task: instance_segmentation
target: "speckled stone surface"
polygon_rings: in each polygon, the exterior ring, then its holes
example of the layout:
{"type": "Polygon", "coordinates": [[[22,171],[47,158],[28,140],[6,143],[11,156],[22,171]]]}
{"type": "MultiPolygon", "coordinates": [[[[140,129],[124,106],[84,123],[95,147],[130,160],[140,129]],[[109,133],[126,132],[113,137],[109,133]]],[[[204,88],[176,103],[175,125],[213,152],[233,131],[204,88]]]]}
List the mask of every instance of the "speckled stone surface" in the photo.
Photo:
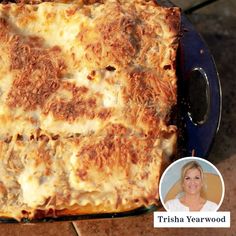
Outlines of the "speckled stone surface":
{"type": "MultiPolygon", "coordinates": [[[[200,32],[207,43],[215,59],[221,80],[223,97],[222,122],[210,154],[209,160],[215,164],[222,174],[225,182],[225,197],[220,210],[225,211],[231,211],[231,228],[225,229],[153,229],[153,215],[149,214],[142,216],[129,218],[81,221],[73,222],[77,230],[77,233],[70,222],[56,223],[51,223],[32,225],[0,224],[0,236],[39,236],[44,235],[55,236],[73,236],[77,235],[84,236],[92,236],[96,235],[101,236],[150,236],[154,235],[171,236],[232,236],[236,235],[236,173],[235,169],[236,165],[236,79],[236,0],[221,0],[203,9],[197,11],[189,17],[199,32],[200,32]]],[[[173,0],[173,2],[185,9],[192,4],[203,1],[201,0],[173,0]]]]}
{"type": "Polygon", "coordinates": [[[68,222],[64,222],[60,223],[49,223],[29,224],[0,224],[0,236],[76,236],[78,235],[73,226],[72,223],[68,222]]]}

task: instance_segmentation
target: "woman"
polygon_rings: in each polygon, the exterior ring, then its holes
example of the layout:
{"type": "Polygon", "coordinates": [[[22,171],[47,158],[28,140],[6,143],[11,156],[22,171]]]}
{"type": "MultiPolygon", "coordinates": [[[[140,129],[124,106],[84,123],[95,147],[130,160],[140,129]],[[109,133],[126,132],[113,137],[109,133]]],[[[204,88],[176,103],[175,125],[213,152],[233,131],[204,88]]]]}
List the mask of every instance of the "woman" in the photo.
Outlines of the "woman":
{"type": "Polygon", "coordinates": [[[196,161],[192,161],[187,163],[182,167],[181,174],[181,183],[183,190],[183,196],[180,197],[166,202],[165,205],[169,211],[216,211],[217,207],[217,204],[211,201],[204,199],[201,195],[204,185],[204,177],[202,167],[196,161]]]}

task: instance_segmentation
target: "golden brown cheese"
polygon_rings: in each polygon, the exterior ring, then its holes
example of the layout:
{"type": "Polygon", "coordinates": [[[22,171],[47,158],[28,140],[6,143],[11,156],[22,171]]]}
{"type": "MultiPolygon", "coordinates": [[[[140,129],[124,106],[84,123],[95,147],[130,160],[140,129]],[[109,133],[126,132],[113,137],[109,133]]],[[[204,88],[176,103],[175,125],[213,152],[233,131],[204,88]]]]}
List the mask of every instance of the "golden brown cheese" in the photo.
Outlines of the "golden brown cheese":
{"type": "Polygon", "coordinates": [[[0,4],[0,180],[0,215],[19,219],[23,217],[36,218],[40,212],[44,215],[83,214],[105,212],[117,212],[130,210],[143,205],[155,204],[158,197],[158,183],[163,165],[175,152],[177,127],[169,123],[169,118],[172,107],[176,104],[176,84],[175,63],[178,40],[180,13],[178,8],[162,8],[150,1],[137,1],[130,3],[126,1],[107,0],[105,1],[74,1],[70,3],[48,2],[31,5],[25,4],[0,4]]]}

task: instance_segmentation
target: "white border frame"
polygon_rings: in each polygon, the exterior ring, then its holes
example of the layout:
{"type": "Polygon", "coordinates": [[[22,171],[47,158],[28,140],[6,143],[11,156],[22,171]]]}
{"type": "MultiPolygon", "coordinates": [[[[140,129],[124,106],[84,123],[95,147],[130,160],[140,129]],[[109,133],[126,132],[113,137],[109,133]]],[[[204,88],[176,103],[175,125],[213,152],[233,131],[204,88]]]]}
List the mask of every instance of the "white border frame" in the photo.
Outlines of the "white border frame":
{"type": "Polygon", "coordinates": [[[166,206],[165,207],[164,199],[162,197],[161,191],[162,187],[162,183],[165,175],[172,166],[179,162],[187,160],[197,160],[205,162],[205,163],[210,165],[216,171],[220,178],[222,185],[222,194],[221,199],[216,210],[217,212],[220,207],[223,201],[225,193],[225,186],[223,178],[220,172],[217,168],[217,167],[207,160],[203,158],[197,157],[193,157],[194,156],[190,157],[184,157],[177,160],[172,163],[166,168],[161,177],[159,185],[159,194],[160,200],[163,206],[167,212],[170,212],[166,206]]]}

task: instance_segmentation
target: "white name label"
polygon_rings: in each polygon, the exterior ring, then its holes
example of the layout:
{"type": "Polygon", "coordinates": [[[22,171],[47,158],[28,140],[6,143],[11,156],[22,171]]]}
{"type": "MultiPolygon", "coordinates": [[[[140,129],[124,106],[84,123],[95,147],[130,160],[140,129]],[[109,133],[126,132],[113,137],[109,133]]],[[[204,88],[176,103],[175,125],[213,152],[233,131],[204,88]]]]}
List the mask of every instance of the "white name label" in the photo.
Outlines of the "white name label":
{"type": "Polygon", "coordinates": [[[174,228],[180,227],[189,228],[229,228],[230,226],[230,212],[154,212],[154,227],[157,228],[163,228],[167,227],[174,228]]]}

